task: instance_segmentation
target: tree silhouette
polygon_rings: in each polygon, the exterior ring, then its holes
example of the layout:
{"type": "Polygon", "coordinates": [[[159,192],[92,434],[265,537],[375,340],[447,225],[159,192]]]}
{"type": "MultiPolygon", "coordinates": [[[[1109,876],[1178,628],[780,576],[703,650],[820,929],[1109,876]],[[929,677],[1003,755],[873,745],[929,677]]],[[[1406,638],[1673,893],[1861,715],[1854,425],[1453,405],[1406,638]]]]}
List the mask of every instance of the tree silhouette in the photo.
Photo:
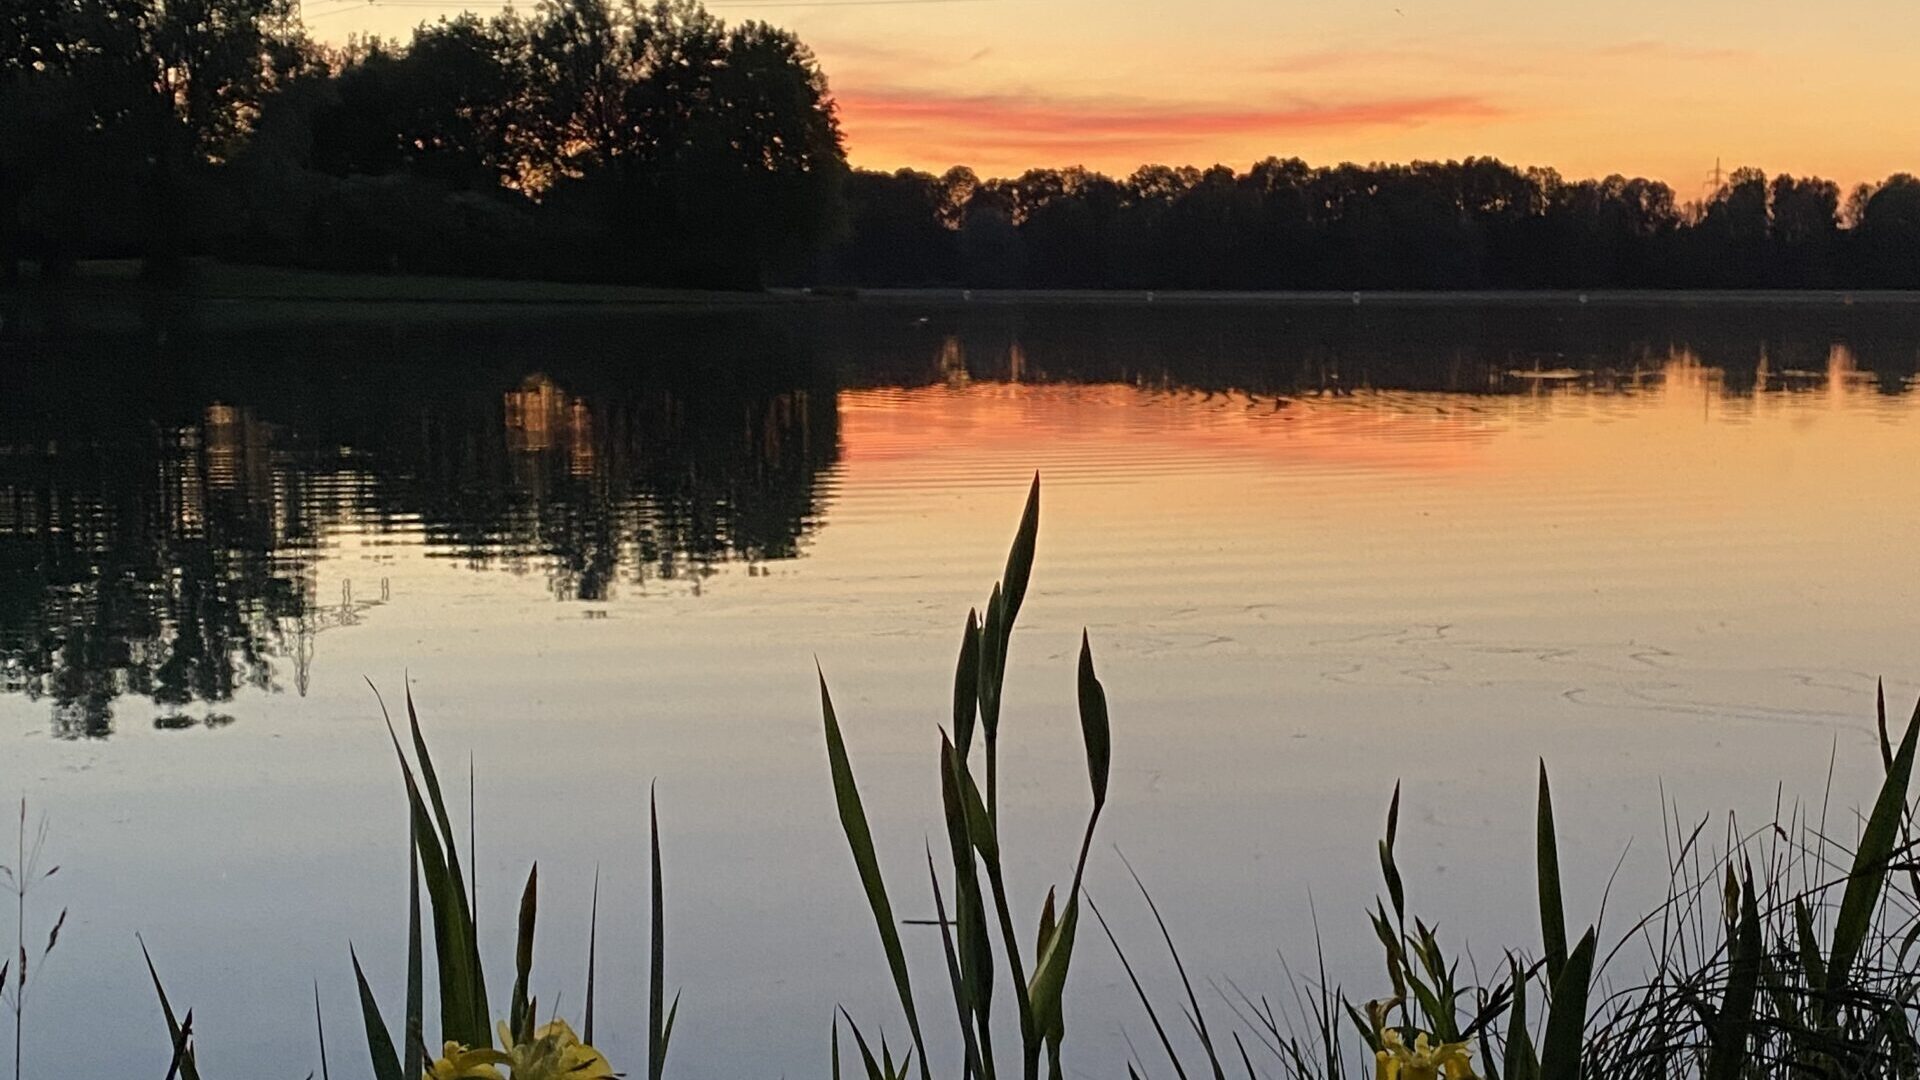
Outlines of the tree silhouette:
{"type": "Polygon", "coordinates": [[[1913,287],[1920,283],[1920,233],[1908,174],[1841,196],[1831,181],[1737,169],[1714,191],[1688,202],[1660,181],[1616,175],[1581,180],[1489,159],[1322,165],[1271,157],[1246,169],[1148,164],[1121,178],[1071,166],[987,179],[960,165],[944,173],[848,171],[835,105],[818,61],[794,34],[760,22],[724,23],[693,0],[542,0],[529,12],[460,16],[416,27],[407,43],[372,40],[333,50],[309,42],[288,0],[14,0],[0,10],[0,274],[12,278],[27,257],[52,275],[80,256],[142,254],[161,269],[188,253],[349,270],[480,274],[742,288],[787,284],[1166,289],[1333,289],[1913,287]]]}

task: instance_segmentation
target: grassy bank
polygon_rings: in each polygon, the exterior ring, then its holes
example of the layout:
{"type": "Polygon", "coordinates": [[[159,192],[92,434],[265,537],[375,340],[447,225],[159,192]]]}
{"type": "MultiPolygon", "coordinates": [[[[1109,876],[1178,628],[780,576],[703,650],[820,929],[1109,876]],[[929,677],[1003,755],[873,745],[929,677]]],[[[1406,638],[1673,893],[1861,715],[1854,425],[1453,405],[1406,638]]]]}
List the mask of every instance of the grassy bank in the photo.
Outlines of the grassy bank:
{"type": "Polygon", "coordinates": [[[762,307],[806,299],[799,294],[686,290],[617,285],[396,274],[359,274],[231,264],[213,260],[192,260],[171,280],[156,282],[143,275],[138,260],[83,261],[59,281],[39,281],[31,272],[18,284],[0,289],[0,342],[35,337],[143,334],[183,326],[215,332],[241,332],[268,327],[385,322],[447,322],[476,321],[535,312],[628,311],[762,307]]]}

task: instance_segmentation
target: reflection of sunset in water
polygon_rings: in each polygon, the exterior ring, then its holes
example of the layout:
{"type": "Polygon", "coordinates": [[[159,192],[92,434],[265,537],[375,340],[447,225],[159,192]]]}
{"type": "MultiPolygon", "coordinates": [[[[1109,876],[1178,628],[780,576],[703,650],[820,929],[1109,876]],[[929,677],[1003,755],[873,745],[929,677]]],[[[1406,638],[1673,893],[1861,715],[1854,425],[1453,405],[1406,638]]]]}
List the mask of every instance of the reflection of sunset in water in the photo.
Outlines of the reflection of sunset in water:
{"type": "MultiPolygon", "coordinates": [[[[133,933],[169,911],[165,958],[238,1071],[304,1054],[315,970],[327,1002],[353,1000],[337,944],[384,934],[397,904],[391,751],[366,683],[411,688],[436,749],[479,774],[482,911],[509,914],[532,856],[560,895],[582,895],[601,864],[617,911],[645,889],[632,831],[658,778],[674,948],[690,999],[731,1004],[686,1014],[688,1078],[778,1074],[800,1046],[823,1056],[819,986],[840,987],[860,1015],[892,1006],[867,950],[872,930],[846,860],[821,755],[815,660],[830,681],[903,918],[927,914],[906,878],[939,811],[923,751],[950,710],[955,640],[997,575],[1031,473],[1044,475],[1038,555],[1010,657],[1002,798],[1021,840],[1009,877],[1024,902],[1044,895],[1056,841],[1084,825],[1083,752],[1073,714],[1073,657],[1086,627],[1112,704],[1115,771],[1105,825],[1163,901],[1191,970],[1274,990],[1270,947],[1311,956],[1306,891],[1330,923],[1374,897],[1379,815],[1400,778],[1408,883],[1456,940],[1509,941],[1538,915],[1495,884],[1526,876],[1530,782],[1540,757],[1554,768],[1571,896],[1594,897],[1632,836],[1616,897],[1663,886],[1658,801],[1766,816],[1777,792],[1819,798],[1833,754],[1836,814],[1880,774],[1871,710],[1878,675],[1894,701],[1920,691],[1920,581],[1911,571],[1920,416],[1908,308],[1845,312],[1411,308],[1387,319],[1361,308],[931,310],[862,306],[757,337],[739,322],[539,326],[511,341],[496,331],[396,364],[386,335],[264,370],[252,341],[202,384],[102,388],[76,376],[0,405],[0,701],[25,794],[50,810],[75,871],[179,885],[157,905],[138,890],[91,889],[70,970],[113,970],[133,933]],[[343,879],[371,883],[295,927],[261,916],[343,879]],[[104,407],[46,430],[47,403],[85,396],[104,407]],[[351,381],[331,377],[343,354],[374,357],[351,381]],[[234,954],[250,956],[257,984],[230,980],[234,954]]],[[[1092,952],[1074,1008],[1089,1075],[1125,1074],[1090,1034],[1131,1022],[1138,1008],[1109,954],[1092,952]]],[[[55,972],[42,1015],[138,1015],[154,1006],[135,979],[68,1001],[55,972]]],[[[1332,976],[1376,993],[1378,964],[1363,922],[1327,935],[1332,976]]],[[[109,1027],[62,1064],[90,1076],[151,1048],[150,1033],[109,1027]]],[[[1105,848],[1088,866],[1095,895],[1125,897],[1133,886],[1105,848]]],[[[607,1000],[643,1000],[631,965],[608,965],[607,1000]]],[[[586,941],[585,911],[555,905],[553,938],[586,941]]],[[[1158,934],[1117,900],[1123,942],[1158,934]]],[[[935,938],[914,936],[915,964],[940,965],[935,938]]]]}

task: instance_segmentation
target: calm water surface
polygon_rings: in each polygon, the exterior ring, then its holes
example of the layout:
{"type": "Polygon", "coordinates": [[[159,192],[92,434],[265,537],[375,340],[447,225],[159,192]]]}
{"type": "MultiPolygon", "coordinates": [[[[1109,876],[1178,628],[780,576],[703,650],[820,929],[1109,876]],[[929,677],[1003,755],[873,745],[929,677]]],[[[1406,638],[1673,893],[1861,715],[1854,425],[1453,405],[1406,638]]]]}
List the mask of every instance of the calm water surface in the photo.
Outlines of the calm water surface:
{"type": "MultiPolygon", "coordinates": [[[[410,686],[445,768],[471,756],[478,779],[480,911],[495,959],[509,957],[510,908],[530,860],[540,859],[543,922],[535,982],[542,1003],[579,1011],[589,882],[603,875],[601,1029],[616,1064],[642,1060],[645,794],[657,780],[666,853],[670,982],[685,989],[673,1059],[682,1077],[822,1076],[833,1003],[904,1034],[831,804],[813,680],[816,656],[831,682],[903,916],[928,915],[920,845],[938,823],[932,758],[962,621],[998,574],[1029,475],[1045,477],[1039,559],[1014,646],[1004,728],[1003,792],[1015,891],[1029,909],[1068,874],[1086,799],[1072,692],[1076,639],[1088,627],[1115,717],[1113,801],[1103,828],[1153,886],[1194,971],[1258,991],[1284,986],[1276,951],[1307,959],[1316,908],[1332,968],[1359,998],[1381,993],[1360,907],[1375,894],[1373,842],[1394,780],[1406,782],[1401,846],[1416,907],[1485,951],[1533,940],[1529,827],[1536,756],[1556,771],[1571,907],[1585,920],[1625,849],[1612,922],[1662,881],[1661,793],[1687,817],[1820,798],[1833,760],[1836,815],[1870,797],[1874,678],[1899,702],[1920,691],[1918,308],[1894,306],[957,307],[901,305],[652,316],[566,310],[443,319],[431,312],[248,314],[254,329],[216,333],[206,311],[118,334],[14,341],[0,355],[0,790],[47,814],[57,875],[34,901],[73,914],[29,997],[28,1071],[94,1076],[165,1065],[166,1042],[132,935],[142,932],[179,1003],[191,1004],[209,1075],[302,1076],[315,1067],[311,980],[321,984],[336,1075],[364,1074],[346,945],[395,1004],[404,965],[402,793],[368,678],[393,699],[410,686]]],[[[1084,939],[1069,1029],[1083,1076],[1112,1075],[1144,1025],[1103,940],[1084,939]]],[[[1089,886],[1156,969],[1149,929],[1116,854],[1099,847],[1089,886]]],[[[910,933],[930,1021],[943,1016],[936,938],[910,933]]]]}

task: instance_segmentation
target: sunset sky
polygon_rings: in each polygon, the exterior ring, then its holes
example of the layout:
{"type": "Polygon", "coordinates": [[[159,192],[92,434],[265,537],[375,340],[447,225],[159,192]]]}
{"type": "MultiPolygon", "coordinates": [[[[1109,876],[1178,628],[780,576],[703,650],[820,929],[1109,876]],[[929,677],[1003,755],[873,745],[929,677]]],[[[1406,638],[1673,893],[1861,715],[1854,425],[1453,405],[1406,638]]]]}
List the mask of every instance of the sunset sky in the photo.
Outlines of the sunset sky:
{"type": "MultiPolygon", "coordinates": [[[[1715,165],[1755,164],[1771,172],[1817,173],[1847,184],[1920,168],[1920,87],[1911,48],[1920,37],[1920,5],[1907,0],[1847,0],[1821,5],[1703,0],[1578,4],[1485,0],[1385,0],[1348,3],[1296,0],[739,0],[709,0],[709,8],[731,21],[757,17],[795,30],[818,53],[840,106],[851,159],[860,167],[941,169],[963,162],[990,176],[1074,163],[1121,174],[1145,163],[1246,165],[1265,156],[1299,156],[1315,164],[1493,155],[1518,165],[1551,165],[1571,177],[1621,172],[1666,179],[1684,198],[1697,194],[1715,165]]],[[[323,40],[341,41],[351,32],[401,36],[415,23],[469,5],[417,0],[306,0],[310,29],[323,40]]]]}

